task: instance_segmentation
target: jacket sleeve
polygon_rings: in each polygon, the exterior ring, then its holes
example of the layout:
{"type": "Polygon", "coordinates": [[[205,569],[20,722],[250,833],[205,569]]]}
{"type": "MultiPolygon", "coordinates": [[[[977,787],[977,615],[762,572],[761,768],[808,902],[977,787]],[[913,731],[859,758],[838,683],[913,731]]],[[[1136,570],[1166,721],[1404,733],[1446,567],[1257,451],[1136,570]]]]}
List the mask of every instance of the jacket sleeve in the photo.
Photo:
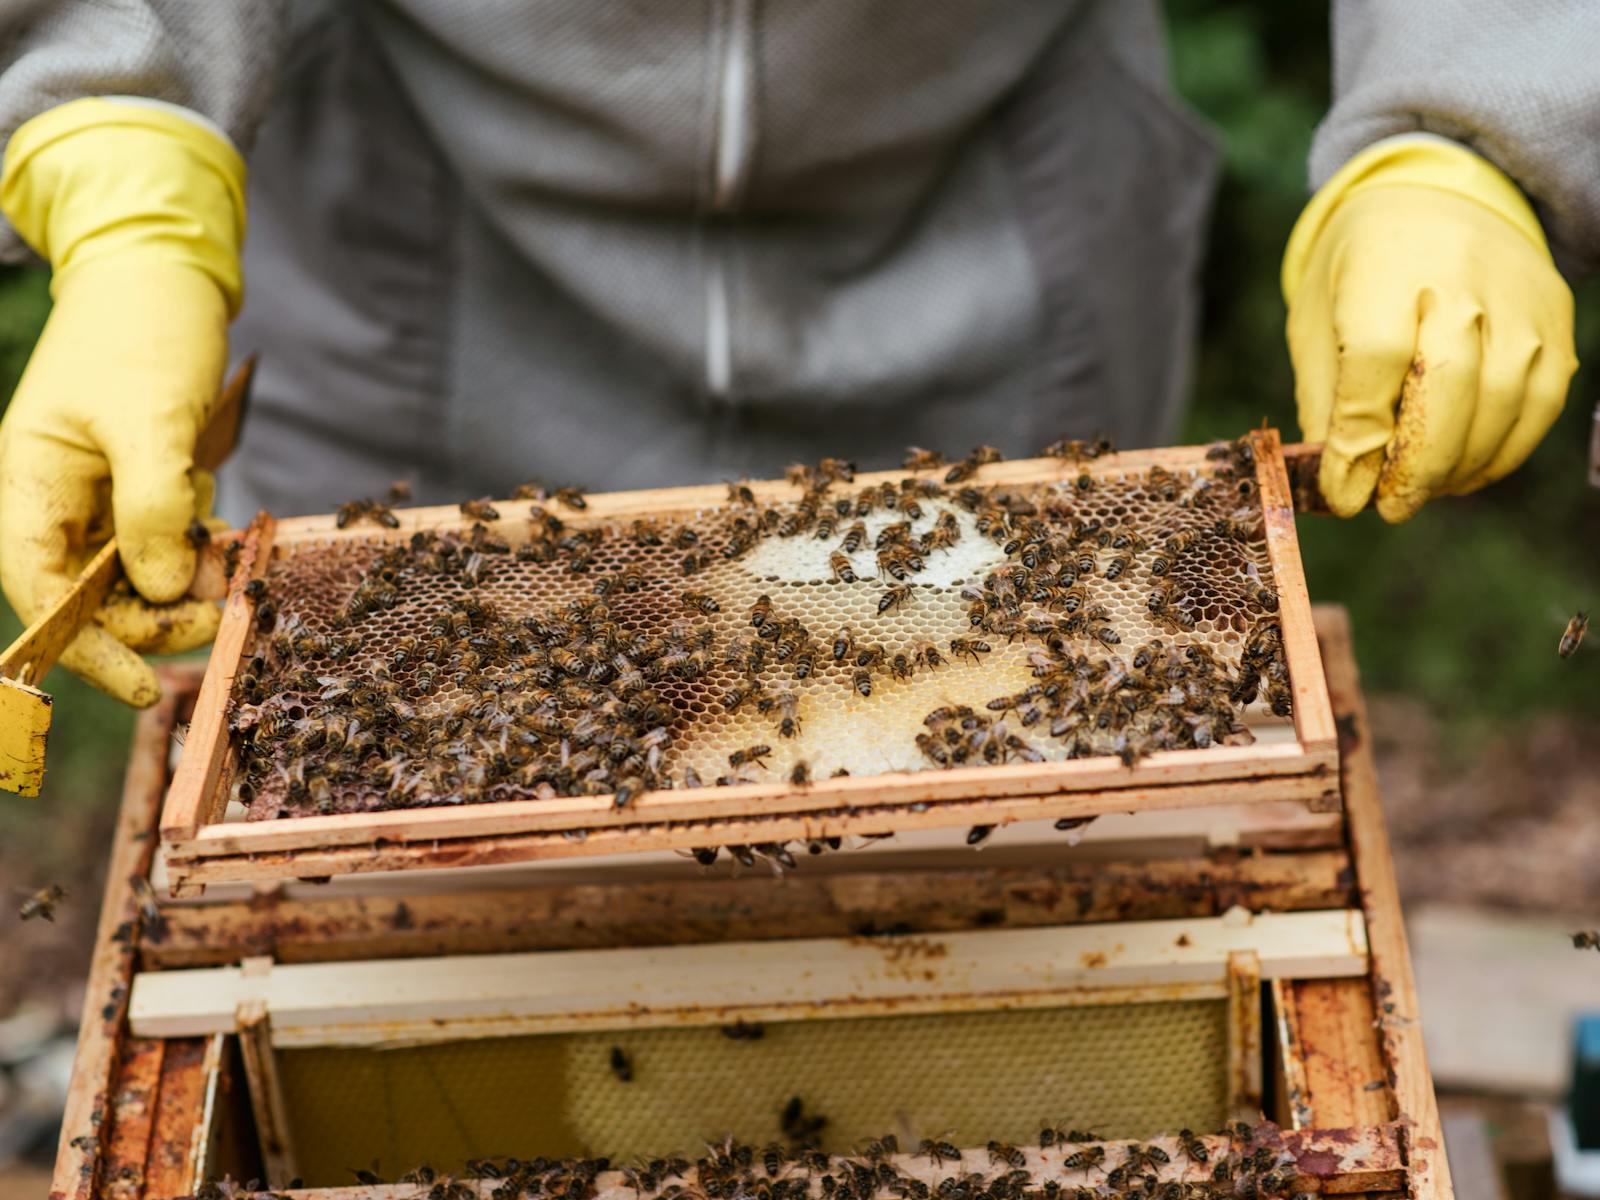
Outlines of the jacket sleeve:
{"type": "Polygon", "coordinates": [[[1334,104],[1315,134],[1310,161],[1311,185],[1320,186],[1351,156],[1385,137],[1423,131],[1456,140],[1491,161],[1518,183],[1534,202],[1559,261],[1582,272],[1600,265],[1600,53],[1600,7],[1591,0],[1333,0],[1334,104]]]}
{"type": "MultiPolygon", "coordinates": [[[[275,85],[287,44],[290,0],[0,0],[0,141],[7,143],[15,130],[32,117],[65,102],[89,96],[128,97],[174,105],[215,126],[246,153],[275,85]]],[[[30,253],[4,219],[0,217],[0,260],[20,261],[30,253]]]]}

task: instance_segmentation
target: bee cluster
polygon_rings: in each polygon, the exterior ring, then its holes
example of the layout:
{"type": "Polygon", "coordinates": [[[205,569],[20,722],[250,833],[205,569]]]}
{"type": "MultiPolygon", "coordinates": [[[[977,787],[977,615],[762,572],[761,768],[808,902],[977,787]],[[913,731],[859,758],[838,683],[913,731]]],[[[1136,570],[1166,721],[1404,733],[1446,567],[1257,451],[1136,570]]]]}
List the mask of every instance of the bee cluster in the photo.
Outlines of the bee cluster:
{"type": "MultiPolygon", "coordinates": [[[[1224,1146],[1218,1150],[1186,1128],[1172,1142],[1172,1152],[1157,1143],[1104,1143],[1096,1133],[1047,1127],[1040,1131],[1038,1154],[993,1140],[982,1151],[966,1151],[943,1139],[922,1139],[913,1154],[903,1155],[895,1134],[873,1139],[852,1155],[833,1155],[802,1141],[758,1147],[726,1139],[694,1161],[677,1156],[648,1159],[618,1169],[621,1183],[640,1200],[1226,1200],[1310,1199],[1293,1191],[1301,1173],[1270,1122],[1254,1127],[1239,1121],[1223,1128],[1224,1146]]],[[[417,1200],[594,1200],[600,1175],[613,1169],[609,1159],[556,1159],[473,1158],[460,1179],[424,1165],[405,1173],[397,1182],[417,1187],[417,1200]]],[[[240,1200],[257,1189],[209,1182],[197,1193],[199,1200],[240,1200]]],[[[371,1187],[383,1183],[374,1171],[356,1171],[358,1182],[371,1187]]]]}
{"type": "MultiPolygon", "coordinates": [[[[369,520],[376,536],[293,548],[247,589],[255,605],[256,646],[238,674],[229,715],[239,762],[234,794],[255,818],[575,795],[612,795],[620,808],[646,790],[775,780],[798,788],[832,775],[1117,755],[1127,765],[1152,751],[1248,741],[1245,707],[1286,719],[1292,709],[1250,440],[1216,445],[1201,469],[1121,472],[1093,462],[1106,447],[1067,441],[1047,449],[1078,472],[1061,483],[983,484],[980,469],[1000,456],[985,446],[950,466],[936,453],[912,450],[902,479],[863,486],[843,459],[788,471],[798,499],[762,503],[748,484],[730,484],[727,503],[673,520],[593,518],[576,488],[544,493],[528,510],[476,499],[461,505],[465,529],[393,535],[388,508],[363,500],[340,511],[340,525],[369,520]]],[[[782,846],[756,849],[777,861],[793,859],[782,846]]]]}

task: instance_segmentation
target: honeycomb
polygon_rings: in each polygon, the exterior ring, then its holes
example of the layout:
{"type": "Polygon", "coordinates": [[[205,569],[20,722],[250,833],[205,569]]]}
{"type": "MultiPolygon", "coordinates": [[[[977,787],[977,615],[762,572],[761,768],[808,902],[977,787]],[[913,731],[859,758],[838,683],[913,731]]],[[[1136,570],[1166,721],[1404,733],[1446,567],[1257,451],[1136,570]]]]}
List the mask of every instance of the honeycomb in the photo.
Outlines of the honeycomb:
{"type": "Polygon", "coordinates": [[[234,791],[252,819],[615,792],[620,806],[647,789],[856,776],[948,766],[1116,755],[1129,764],[1152,750],[1248,742],[1251,724],[1286,722],[1290,704],[1250,442],[1239,442],[1191,470],[1119,470],[1113,457],[1061,483],[985,484],[981,475],[946,483],[942,467],[871,487],[842,472],[806,471],[798,499],[765,505],[735,484],[726,503],[662,521],[587,517],[580,497],[528,506],[504,503],[454,532],[299,541],[275,555],[258,598],[256,651],[240,673],[229,716],[241,763],[234,791]]]}
{"type": "Polygon", "coordinates": [[[1227,1115],[1227,1022],[1224,1002],[1201,1000],[766,1023],[758,1040],[732,1039],[713,1027],[542,1035],[383,1049],[326,1047],[280,1050],[279,1065],[300,1170],[309,1185],[349,1183],[347,1166],[376,1160],[391,1174],[427,1161],[441,1170],[460,1170],[468,1159],[503,1153],[554,1157],[606,1155],[619,1164],[645,1156],[690,1154],[730,1136],[758,1147],[787,1138],[779,1120],[790,1096],[802,1097],[806,1110],[828,1119],[815,1140],[823,1150],[841,1154],[889,1131],[908,1149],[927,1136],[980,1147],[991,1139],[1030,1145],[1044,1122],[1093,1130],[1109,1138],[1145,1137],[1187,1126],[1210,1131],[1227,1115]],[[625,1051],[633,1078],[622,1083],[609,1066],[612,1045],[625,1051]]]}

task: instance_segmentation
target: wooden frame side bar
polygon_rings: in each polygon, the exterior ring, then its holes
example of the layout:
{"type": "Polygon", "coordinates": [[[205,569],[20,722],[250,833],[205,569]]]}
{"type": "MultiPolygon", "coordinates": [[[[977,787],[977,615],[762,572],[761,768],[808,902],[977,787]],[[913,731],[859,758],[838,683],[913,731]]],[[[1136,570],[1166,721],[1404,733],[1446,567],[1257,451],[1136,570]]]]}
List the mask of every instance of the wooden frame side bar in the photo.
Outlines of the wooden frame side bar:
{"type": "Polygon", "coordinates": [[[181,697],[173,686],[174,674],[162,670],[163,695],[157,704],[140,715],[134,736],[119,815],[107,869],[107,880],[84,997],[73,1070],[64,1109],[50,1200],[87,1200],[97,1192],[103,1147],[98,1138],[83,1135],[109,1126],[111,1084],[132,975],[140,914],[139,906],[128,879],[148,873],[155,843],[152,833],[166,781],[166,748],[181,697]]]}
{"type": "Polygon", "coordinates": [[[1370,729],[1353,657],[1348,616],[1342,608],[1324,607],[1316,611],[1331,692],[1338,696],[1341,709],[1350,714],[1344,725],[1344,797],[1348,833],[1372,938],[1372,989],[1382,1047],[1415,1200],[1452,1200],[1453,1192],[1433,1084],[1427,1064],[1413,974],[1388,835],[1381,808],[1375,764],[1368,748],[1370,729]]]}
{"type": "Polygon", "coordinates": [[[1337,736],[1296,534],[1294,501],[1277,431],[1267,429],[1257,434],[1257,474],[1266,529],[1266,544],[1278,593],[1280,625],[1293,693],[1294,719],[1298,740],[1307,753],[1332,752],[1337,748],[1337,736]]]}
{"type": "Polygon", "coordinates": [[[243,545],[197,700],[193,717],[160,821],[160,837],[166,843],[192,838],[204,825],[219,818],[223,800],[219,790],[229,749],[228,704],[234,681],[253,635],[254,603],[245,593],[246,584],[264,573],[273,538],[274,522],[267,514],[261,512],[243,536],[243,545]]]}

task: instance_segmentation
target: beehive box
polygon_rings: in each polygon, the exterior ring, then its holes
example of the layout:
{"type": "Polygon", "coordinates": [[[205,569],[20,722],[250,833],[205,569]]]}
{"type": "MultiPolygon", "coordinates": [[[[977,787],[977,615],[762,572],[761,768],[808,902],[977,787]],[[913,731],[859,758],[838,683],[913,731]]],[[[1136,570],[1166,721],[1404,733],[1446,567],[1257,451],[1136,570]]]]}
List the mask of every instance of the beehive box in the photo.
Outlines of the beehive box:
{"type": "Polygon", "coordinates": [[[160,825],[168,871],[179,889],[215,881],[496,863],[650,850],[821,844],[850,835],[979,827],[1215,802],[1335,804],[1336,745],[1296,548],[1289,486],[1277,437],[1268,430],[1221,452],[1199,448],[989,464],[948,485],[944,469],[592,496],[583,507],[496,501],[496,518],[479,522],[452,508],[400,511],[392,528],[330,517],[258,523],[249,531],[188,742],[160,825]],[[423,755],[372,726],[438,729],[423,755]],[[597,743],[594,711],[629,716],[597,743]],[[346,747],[367,738],[358,767],[346,747]]]}
{"type": "MultiPolygon", "coordinates": [[[[470,1179],[466,1159],[572,1154],[612,1154],[612,1168],[579,1180],[574,1196],[643,1197],[697,1185],[696,1172],[644,1182],[614,1169],[674,1148],[720,1172],[704,1145],[730,1135],[755,1145],[750,1188],[771,1187],[759,1151],[781,1137],[787,1096],[831,1121],[818,1138],[834,1173],[881,1133],[900,1137],[895,1173],[929,1184],[1004,1172],[1005,1143],[1016,1143],[1030,1184],[1117,1194],[1109,1173],[1137,1145],[1155,1145],[1168,1159],[1139,1169],[1192,1195],[1239,1196],[1249,1174],[1261,1194],[1450,1195],[1362,712],[1341,613],[1319,619],[1342,747],[1339,811],[1295,815],[1296,805],[1201,806],[1179,815],[1210,836],[1174,836],[1172,813],[1137,813],[1115,835],[1002,860],[1007,830],[959,864],[907,865],[873,847],[837,858],[833,872],[701,877],[690,863],[662,881],[573,882],[535,862],[497,879],[409,875],[211,893],[144,915],[127,879],[150,871],[172,727],[194,698],[195,679],[168,675],[169,697],[143,720],[118,832],[53,1194],[160,1200],[196,1193],[207,1179],[306,1180],[292,1195],[330,1200],[427,1196],[432,1185],[393,1182],[425,1160],[489,1197],[504,1179],[470,1179]],[[1107,1140],[1038,1148],[1039,1123],[1092,1130],[1107,1140]],[[916,1156],[922,1138],[953,1141],[960,1163],[916,1156]],[[609,1068],[612,1045],[629,1055],[634,1078],[624,1083],[609,1068]],[[1202,1132],[1203,1166],[1175,1135],[1183,1125],[1202,1132]],[[1222,1117],[1248,1122],[1249,1134],[1212,1134],[1222,1117]],[[1232,1181],[1209,1178],[1219,1159],[1239,1169],[1232,1181]],[[375,1170],[388,1184],[361,1184],[348,1169],[375,1170]]],[[[817,1194],[819,1170],[785,1163],[777,1174],[817,1194]]]]}

